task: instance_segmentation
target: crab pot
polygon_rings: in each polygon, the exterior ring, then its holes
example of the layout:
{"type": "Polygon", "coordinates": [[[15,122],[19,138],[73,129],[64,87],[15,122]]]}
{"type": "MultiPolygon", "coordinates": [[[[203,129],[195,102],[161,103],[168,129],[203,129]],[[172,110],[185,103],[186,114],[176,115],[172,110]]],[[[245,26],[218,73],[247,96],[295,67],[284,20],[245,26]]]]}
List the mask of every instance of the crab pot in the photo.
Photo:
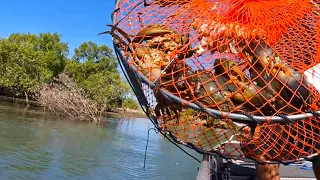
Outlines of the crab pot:
{"type": "Polygon", "coordinates": [[[288,163],[316,156],[320,146],[319,107],[319,73],[317,66],[320,62],[319,33],[319,15],[318,4],[308,0],[246,0],[242,1],[234,0],[213,1],[209,0],[162,0],[144,1],[118,0],[112,18],[113,22],[108,32],[113,38],[114,48],[122,69],[146,114],[162,134],[168,135],[176,142],[187,146],[201,153],[218,154],[228,159],[249,159],[262,163],[288,163]]]}

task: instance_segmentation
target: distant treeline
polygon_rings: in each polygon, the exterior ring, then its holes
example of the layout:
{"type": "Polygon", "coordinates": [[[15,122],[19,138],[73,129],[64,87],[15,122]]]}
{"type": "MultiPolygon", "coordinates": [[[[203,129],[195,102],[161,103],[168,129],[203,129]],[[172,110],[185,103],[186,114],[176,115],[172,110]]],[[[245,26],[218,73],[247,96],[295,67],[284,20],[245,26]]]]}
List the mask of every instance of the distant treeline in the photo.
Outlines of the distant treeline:
{"type": "Polygon", "coordinates": [[[74,50],[74,55],[68,59],[69,51],[68,44],[61,41],[61,37],[57,33],[23,34],[14,33],[7,38],[0,39],[0,95],[11,97],[32,99],[30,100],[36,100],[40,90],[43,85],[53,83],[61,74],[68,75],[79,87],[83,89],[87,97],[94,102],[100,104],[105,104],[107,109],[120,108],[126,108],[137,109],[138,105],[133,99],[132,93],[128,85],[121,77],[117,68],[118,64],[110,48],[104,45],[99,46],[91,41],[82,43],[79,47],[74,50]]]}

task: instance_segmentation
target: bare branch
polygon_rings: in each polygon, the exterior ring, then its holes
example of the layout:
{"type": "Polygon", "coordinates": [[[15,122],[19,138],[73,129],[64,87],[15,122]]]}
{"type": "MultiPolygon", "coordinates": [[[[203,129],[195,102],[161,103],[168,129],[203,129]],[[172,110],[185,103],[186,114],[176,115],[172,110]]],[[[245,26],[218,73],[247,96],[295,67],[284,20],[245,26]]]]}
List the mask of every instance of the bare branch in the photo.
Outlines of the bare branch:
{"type": "Polygon", "coordinates": [[[42,106],[46,107],[51,113],[59,115],[67,116],[73,119],[89,121],[101,121],[102,117],[102,113],[106,110],[106,104],[99,104],[92,101],[87,97],[86,97],[85,93],[82,89],[78,87],[74,81],[65,74],[60,74],[57,80],[56,78],[53,83],[42,86],[39,92],[38,100],[42,106]]]}

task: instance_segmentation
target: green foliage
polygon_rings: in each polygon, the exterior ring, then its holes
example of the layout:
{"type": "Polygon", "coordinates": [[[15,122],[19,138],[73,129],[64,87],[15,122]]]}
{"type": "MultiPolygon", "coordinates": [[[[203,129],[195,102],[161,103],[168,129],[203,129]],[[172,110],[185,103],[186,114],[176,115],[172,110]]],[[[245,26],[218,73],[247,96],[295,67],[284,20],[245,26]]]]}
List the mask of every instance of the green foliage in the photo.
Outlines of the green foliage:
{"type": "Polygon", "coordinates": [[[125,98],[131,92],[128,84],[123,81],[117,68],[117,61],[110,48],[104,45],[99,46],[91,41],[85,42],[75,49],[73,57],[69,60],[67,56],[69,52],[67,43],[62,42],[59,34],[43,33],[38,35],[32,34],[23,34],[15,33],[6,38],[0,39],[0,95],[22,97],[26,94],[30,97],[38,92],[42,85],[50,82],[61,73],[65,73],[71,77],[85,92],[88,97],[95,102],[106,105],[108,109],[118,107],[122,107],[124,103],[131,107],[135,107],[134,102],[125,98]]]}
{"type": "Polygon", "coordinates": [[[141,108],[140,107],[137,103],[133,98],[128,98],[130,97],[126,98],[123,100],[123,102],[122,107],[125,108],[133,109],[137,110],[141,108]]]}
{"type": "Polygon", "coordinates": [[[104,45],[100,46],[90,41],[89,42],[85,42],[80,45],[80,47],[75,49],[75,53],[72,58],[70,62],[67,65],[66,70],[77,82],[81,82],[88,78],[90,75],[106,71],[111,72],[118,74],[117,65],[118,65],[116,59],[112,54],[112,50],[108,47],[104,45]]]}
{"type": "Polygon", "coordinates": [[[88,96],[93,100],[99,103],[104,103],[108,105],[108,108],[121,107],[126,94],[129,92],[129,88],[127,84],[123,82],[117,69],[117,63],[116,59],[112,54],[112,50],[104,45],[99,46],[93,42],[89,41],[81,44],[79,48],[75,49],[75,53],[71,61],[67,64],[66,68],[66,72],[69,76],[73,78],[80,87],[84,89],[88,96]]]}
{"type": "Polygon", "coordinates": [[[6,38],[0,39],[0,81],[1,93],[5,95],[13,95],[18,96],[27,93],[32,93],[43,83],[49,81],[63,71],[64,68],[67,61],[66,55],[68,54],[68,47],[66,43],[61,42],[60,35],[47,33],[37,35],[31,34],[21,34],[15,33],[6,38]]]}

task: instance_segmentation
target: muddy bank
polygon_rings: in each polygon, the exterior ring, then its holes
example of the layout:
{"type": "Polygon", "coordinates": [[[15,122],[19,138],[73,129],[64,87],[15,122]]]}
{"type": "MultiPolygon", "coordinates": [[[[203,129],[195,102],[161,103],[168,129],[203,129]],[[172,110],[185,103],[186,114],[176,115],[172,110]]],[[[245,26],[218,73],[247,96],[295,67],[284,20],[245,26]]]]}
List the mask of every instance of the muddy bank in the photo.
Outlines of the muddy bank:
{"type": "MultiPolygon", "coordinates": [[[[0,113],[1,111],[5,111],[9,108],[6,107],[14,106],[16,107],[25,113],[39,114],[43,114],[44,115],[49,114],[48,112],[44,111],[44,108],[36,101],[34,101],[28,100],[28,104],[25,99],[14,98],[10,97],[0,96],[0,113]]],[[[121,108],[117,108],[110,111],[104,113],[104,116],[107,117],[122,118],[120,119],[126,118],[124,119],[133,118],[148,118],[142,110],[126,109],[121,108]]]]}

